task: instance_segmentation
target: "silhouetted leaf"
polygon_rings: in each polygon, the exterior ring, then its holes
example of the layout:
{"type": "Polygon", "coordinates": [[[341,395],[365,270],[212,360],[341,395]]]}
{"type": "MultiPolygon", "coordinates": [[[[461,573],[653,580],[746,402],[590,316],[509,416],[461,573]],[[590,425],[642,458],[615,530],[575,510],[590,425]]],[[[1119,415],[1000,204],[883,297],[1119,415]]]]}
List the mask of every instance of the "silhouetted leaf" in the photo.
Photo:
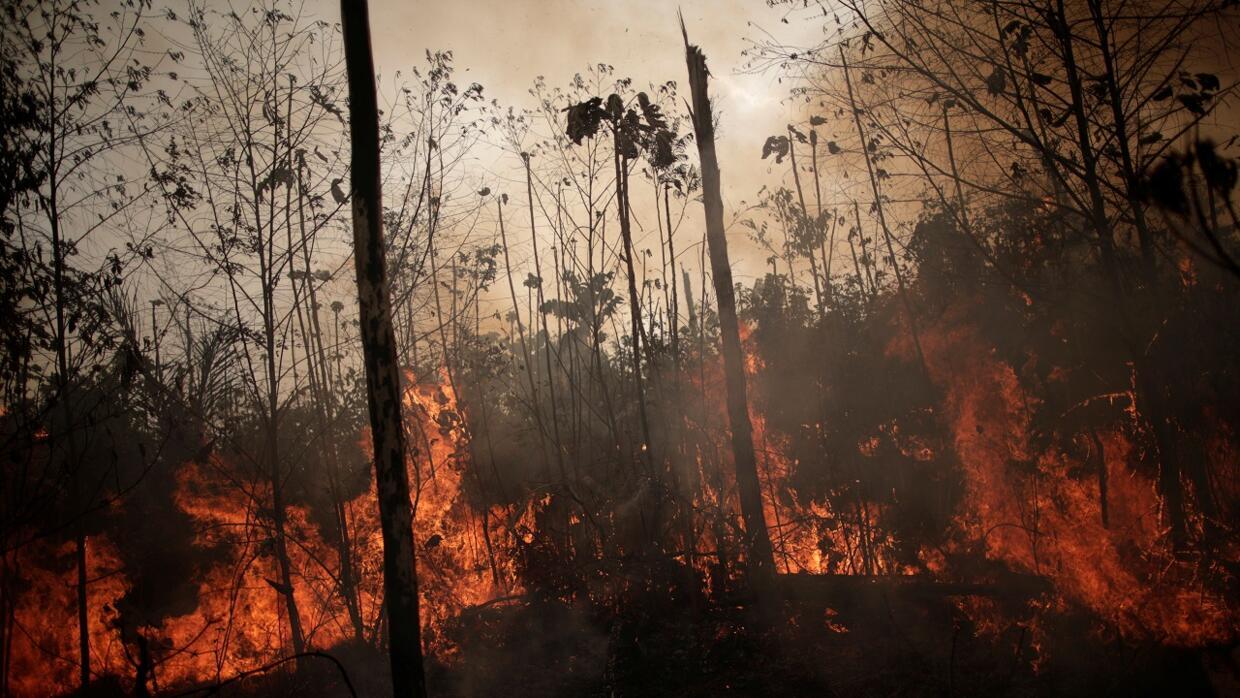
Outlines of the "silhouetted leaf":
{"type": "Polygon", "coordinates": [[[624,111],[623,100],[619,95],[613,93],[607,98],[606,113],[613,120],[618,122],[622,117],[624,111]]]}
{"type": "Polygon", "coordinates": [[[597,133],[602,121],[609,115],[601,108],[602,100],[599,96],[569,107],[567,120],[566,133],[575,145],[580,145],[583,139],[592,137],[597,133]]]}
{"type": "Polygon", "coordinates": [[[783,158],[787,156],[789,149],[789,139],[785,136],[770,136],[764,143],[762,151],[762,159],[765,159],[774,153],[776,163],[782,163],[783,158]]]}
{"type": "Polygon", "coordinates": [[[1178,156],[1173,155],[1164,158],[1145,180],[1143,190],[1146,198],[1152,201],[1162,209],[1182,215],[1188,213],[1188,201],[1183,189],[1183,163],[1178,156]]]}
{"type": "Polygon", "coordinates": [[[990,74],[986,79],[986,84],[989,94],[994,95],[1003,94],[1006,83],[1006,77],[1004,71],[999,66],[995,66],[990,74]]]}
{"type": "Polygon", "coordinates": [[[1205,99],[1201,94],[1187,94],[1178,96],[1178,101],[1187,109],[1192,113],[1198,116],[1205,116],[1205,110],[1204,105],[1205,99]]]}

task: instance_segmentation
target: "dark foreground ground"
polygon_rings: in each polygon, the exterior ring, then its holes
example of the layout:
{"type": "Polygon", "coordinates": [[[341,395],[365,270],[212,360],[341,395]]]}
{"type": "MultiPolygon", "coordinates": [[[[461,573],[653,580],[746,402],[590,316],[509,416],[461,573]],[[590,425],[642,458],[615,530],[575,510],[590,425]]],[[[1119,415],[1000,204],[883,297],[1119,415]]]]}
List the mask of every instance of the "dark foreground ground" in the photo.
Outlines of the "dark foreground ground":
{"type": "MultiPolygon", "coordinates": [[[[1240,696],[1240,648],[1175,649],[1113,635],[1090,619],[1071,612],[1036,611],[1037,603],[1001,598],[973,598],[963,603],[983,605],[989,613],[976,622],[961,610],[960,597],[875,586],[839,596],[834,610],[806,597],[785,602],[778,622],[764,631],[743,604],[709,606],[652,595],[621,610],[566,604],[560,601],[520,598],[467,612],[445,631],[460,647],[449,662],[428,662],[428,686],[433,696],[749,696],[1240,696]]],[[[284,668],[257,674],[224,686],[184,687],[167,692],[172,695],[281,696],[347,696],[351,694],[338,666],[326,658],[308,658],[298,673],[284,668]]],[[[358,696],[389,696],[386,659],[369,648],[341,647],[333,651],[358,696]]],[[[83,696],[133,695],[119,681],[102,681],[83,696]]]]}

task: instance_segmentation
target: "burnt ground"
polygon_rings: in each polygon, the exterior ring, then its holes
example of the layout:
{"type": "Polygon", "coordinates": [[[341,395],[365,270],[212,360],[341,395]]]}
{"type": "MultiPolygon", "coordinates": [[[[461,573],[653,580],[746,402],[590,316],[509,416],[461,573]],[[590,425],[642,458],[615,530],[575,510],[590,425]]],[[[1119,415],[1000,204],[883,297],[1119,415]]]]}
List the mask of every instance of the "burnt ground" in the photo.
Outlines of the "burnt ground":
{"type": "MultiPolygon", "coordinates": [[[[775,627],[765,626],[743,601],[694,605],[668,596],[620,609],[566,603],[557,599],[520,597],[465,612],[444,631],[459,644],[449,661],[428,660],[428,687],[432,696],[548,696],[926,696],[1240,696],[1240,648],[1177,649],[1111,634],[1084,613],[1046,609],[1039,598],[985,595],[959,596],[911,584],[852,583],[832,588],[838,602],[829,607],[802,590],[784,601],[775,627]],[[980,610],[961,610],[981,598],[980,610]]],[[[166,691],[170,695],[284,696],[350,696],[341,674],[342,667],[358,696],[390,695],[386,657],[370,648],[345,647],[330,652],[341,666],[323,657],[307,658],[296,672],[285,666],[221,686],[181,687],[166,691]]],[[[96,682],[85,696],[126,695],[116,680],[96,682]]]]}

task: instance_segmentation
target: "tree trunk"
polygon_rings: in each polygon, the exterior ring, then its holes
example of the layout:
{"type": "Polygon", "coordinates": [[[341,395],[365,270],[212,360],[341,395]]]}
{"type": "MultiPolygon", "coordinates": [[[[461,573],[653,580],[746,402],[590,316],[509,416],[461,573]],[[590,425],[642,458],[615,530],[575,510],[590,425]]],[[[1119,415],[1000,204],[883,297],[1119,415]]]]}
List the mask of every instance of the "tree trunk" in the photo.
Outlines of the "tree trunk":
{"type": "Polygon", "coordinates": [[[48,199],[44,202],[48,215],[52,246],[55,322],[54,347],[56,356],[58,400],[64,412],[63,435],[57,434],[52,444],[58,447],[62,437],[67,444],[67,472],[72,481],[71,488],[73,505],[80,508],[75,528],[76,595],[79,648],[79,683],[84,688],[91,682],[91,665],[88,608],[87,575],[87,556],[85,526],[86,508],[80,499],[80,474],[73,434],[68,366],[68,326],[65,311],[65,263],[59,224],[57,156],[59,151],[54,122],[49,128],[51,135],[48,162],[50,189],[48,199]]]}
{"type": "Polygon", "coordinates": [[[773,591],[774,571],[773,551],[765,521],[748,409],[743,357],[724,225],[719,171],[714,142],[714,127],[707,85],[708,71],[705,57],[700,48],[690,45],[684,31],[689,81],[692,97],[694,133],[699,152],[708,244],[713,278],[717,299],[729,418],[737,483],[746,535],[745,548],[751,583],[761,599],[773,591]]]}
{"type": "MultiPolygon", "coordinates": [[[[333,427],[334,419],[329,414],[332,391],[329,364],[323,344],[318,302],[311,266],[311,250],[305,224],[304,211],[305,206],[303,174],[305,170],[304,153],[298,153],[296,165],[297,208],[303,267],[303,290],[299,298],[294,284],[294,304],[309,302],[302,332],[306,347],[306,358],[316,416],[318,421],[320,442],[325,450],[328,461],[329,490],[333,503],[337,525],[336,545],[339,558],[338,585],[345,604],[356,639],[360,642],[364,640],[365,630],[361,612],[353,559],[346,506],[340,485],[340,459],[333,427]]],[[[289,217],[289,244],[290,256],[295,248],[291,236],[291,217],[289,217]]],[[[287,117],[291,124],[291,111],[287,117]]]]}
{"type": "Polygon", "coordinates": [[[532,182],[531,157],[530,153],[522,153],[527,181],[527,197],[529,208],[531,242],[536,275],[538,280],[536,289],[537,308],[544,337],[544,355],[548,384],[550,419],[554,444],[557,468],[562,480],[568,481],[564,462],[564,450],[559,427],[559,419],[556,390],[552,359],[553,343],[548,327],[546,316],[543,307],[545,303],[544,284],[538,250],[538,241],[536,231],[532,182]]]}
{"type": "Polygon", "coordinates": [[[521,359],[528,381],[533,414],[538,431],[539,444],[541,449],[544,467],[550,468],[550,459],[546,449],[546,438],[547,432],[542,416],[538,387],[533,371],[533,360],[528,346],[515,290],[515,283],[512,270],[503,215],[503,208],[507,199],[506,194],[496,198],[498,220],[501,239],[501,247],[504,257],[504,268],[509,288],[513,311],[513,321],[515,322],[521,351],[521,359]]]}
{"type": "Polygon", "coordinates": [[[366,0],[342,0],[341,9],[346,65],[350,99],[351,179],[355,261],[359,298],[360,332],[362,341],[372,433],[377,492],[384,546],[384,588],[389,630],[389,648],[394,696],[426,696],[422,657],[412,512],[401,412],[400,386],[383,239],[379,153],[378,112],[366,0]]]}
{"type": "Polygon", "coordinates": [[[632,365],[642,438],[641,451],[642,459],[647,468],[649,476],[654,477],[653,446],[650,433],[641,361],[643,332],[641,318],[641,307],[636,275],[629,215],[627,159],[621,154],[619,130],[618,125],[613,134],[615,138],[613,157],[616,177],[618,217],[620,224],[627,275],[631,330],[632,365]]]}
{"type": "MultiPolygon", "coordinates": [[[[264,364],[266,391],[264,410],[264,455],[271,492],[272,519],[271,538],[278,574],[278,581],[266,580],[284,601],[288,619],[294,656],[300,656],[305,650],[304,638],[292,580],[292,566],[288,554],[286,524],[287,517],[283,494],[283,475],[280,471],[279,431],[280,427],[280,372],[276,357],[278,327],[281,323],[275,304],[275,295],[279,281],[281,263],[277,261],[274,242],[277,229],[275,214],[276,195],[265,197],[267,205],[267,234],[264,238],[262,186],[252,157],[247,159],[249,179],[242,182],[252,191],[252,212],[257,244],[262,309],[264,364]]],[[[278,148],[282,131],[277,127],[274,139],[273,153],[278,148]]],[[[265,94],[274,101],[276,97],[274,90],[265,94]]]]}
{"type": "MultiPolygon", "coordinates": [[[[812,229],[816,228],[816,225],[811,225],[805,198],[795,154],[796,135],[792,126],[787,125],[790,162],[801,211],[801,220],[799,224],[803,226],[802,233],[806,234],[812,229]]],[[[808,260],[810,265],[816,304],[816,309],[820,316],[824,309],[824,300],[819,275],[817,261],[814,256],[814,246],[807,241],[804,250],[799,250],[808,260]]]]}

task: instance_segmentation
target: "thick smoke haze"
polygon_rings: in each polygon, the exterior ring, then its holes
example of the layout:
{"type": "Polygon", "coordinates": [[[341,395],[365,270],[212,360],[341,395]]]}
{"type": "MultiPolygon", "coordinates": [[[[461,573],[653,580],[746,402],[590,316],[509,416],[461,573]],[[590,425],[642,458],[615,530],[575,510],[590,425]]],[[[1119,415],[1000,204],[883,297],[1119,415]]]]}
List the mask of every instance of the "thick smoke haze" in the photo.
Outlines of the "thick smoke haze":
{"type": "Polygon", "coordinates": [[[890,0],[403,2],[399,0],[12,0],[0,10],[0,696],[1067,696],[1240,694],[1240,202],[1233,2],[890,0]]]}

